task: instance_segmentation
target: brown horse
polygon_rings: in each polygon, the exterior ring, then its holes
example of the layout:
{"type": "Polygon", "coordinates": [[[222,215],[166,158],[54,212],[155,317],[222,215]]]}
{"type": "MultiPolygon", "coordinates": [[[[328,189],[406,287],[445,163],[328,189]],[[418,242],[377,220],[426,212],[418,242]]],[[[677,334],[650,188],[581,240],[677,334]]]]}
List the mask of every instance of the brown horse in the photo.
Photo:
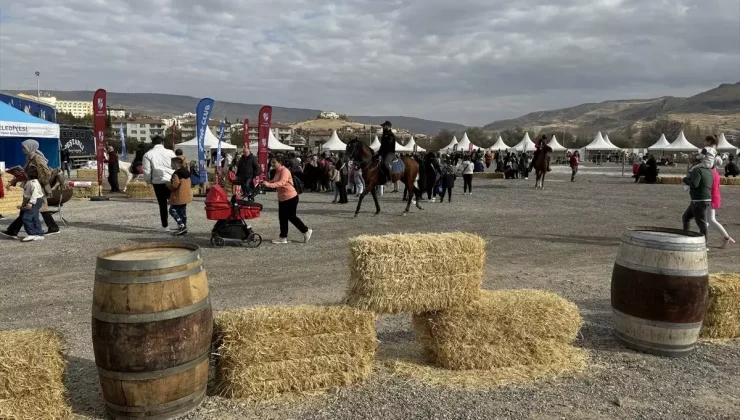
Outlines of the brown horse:
{"type": "MultiPolygon", "coordinates": [[[[347,157],[355,162],[359,162],[362,169],[362,175],[365,182],[365,188],[359,199],[355,214],[355,218],[359,214],[362,202],[365,196],[369,193],[372,195],[376,209],[376,215],[381,211],[377,197],[376,190],[381,175],[380,171],[379,162],[374,157],[374,152],[370,147],[358,140],[352,140],[347,144],[346,151],[347,157]]],[[[421,195],[421,190],[414,185],[419,173],[419,165],[414,159],[405,157],[402,159],[404,166],[404,171],[392,174],[392,182],[402,181],[409,191],[407,205],[403,215],[405,215],[409,212],[412,199],[416,195],[416,208],[423,209],[420,203],[421,195]]]]}
{"type": "Polygon", "coordinates": [[[544,183],[546,174],[549,166],[550,156],[553,151],[551,147],[545,144],[542,144],[535,160],[533,164],[536,174],[536,182],[535,189],[544,189],[544,183]]]}

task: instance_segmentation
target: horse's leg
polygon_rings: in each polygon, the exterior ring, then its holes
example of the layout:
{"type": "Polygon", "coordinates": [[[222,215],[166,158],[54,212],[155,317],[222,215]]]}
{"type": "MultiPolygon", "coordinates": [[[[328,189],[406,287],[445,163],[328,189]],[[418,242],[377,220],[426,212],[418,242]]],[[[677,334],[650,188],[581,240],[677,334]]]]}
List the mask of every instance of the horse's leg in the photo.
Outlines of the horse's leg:
{"type": "Polygon", "coordinates": [[[544,190],[544,184],[547,171],[545,171],[547,170],[543,171],[541,185],[541,190],[544,190]]]}
{"type": "Polygon", "coordinates": [[[376,209],[376,215],[380,213],[381,210],[379,204],[376,191],[376,186],[375,184],[371,190],[371,195],[374,201],[374,202],[376,209]]]}
{"type": "Polygon", "coordinates": [[[365,190],[359,197],[358,202],[354,216],[355,216],[356,218],[360,211],[362,202],[365,196],[367,195],[368,191],[369,190],[365,190]]]}

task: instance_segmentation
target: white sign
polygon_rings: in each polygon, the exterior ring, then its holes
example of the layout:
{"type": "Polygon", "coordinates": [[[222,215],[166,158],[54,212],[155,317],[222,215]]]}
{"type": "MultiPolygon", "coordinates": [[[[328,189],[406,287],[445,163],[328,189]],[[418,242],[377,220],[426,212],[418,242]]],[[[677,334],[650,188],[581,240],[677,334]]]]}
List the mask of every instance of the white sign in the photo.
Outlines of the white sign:
{"type": "Polygon", "coordinates": [[[21,123],[17,122],[0,121],[0,137],[19,137],[42,138],[59,138],[60,129],[58,125],[54,124],[21,123]]]}

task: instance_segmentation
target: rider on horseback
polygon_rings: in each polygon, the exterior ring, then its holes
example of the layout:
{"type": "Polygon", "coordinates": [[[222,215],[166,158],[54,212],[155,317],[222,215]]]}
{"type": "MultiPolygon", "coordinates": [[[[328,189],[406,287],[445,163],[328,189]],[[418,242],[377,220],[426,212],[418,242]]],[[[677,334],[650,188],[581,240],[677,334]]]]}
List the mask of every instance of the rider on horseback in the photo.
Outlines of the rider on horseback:
{"type": "MultiPolygon", "coordinates": [[[[547,144],[547,136],[543,135],[541,139],[536,143],[536,149],[533,154],[529,167],[529,171],[533,171],[532,170],[537,160],[538,155],[547,144]]],[[[548,156],[547,163],[547,172],[551,172],[550,165],[550,161],[548,156]]]]}
{"type": "Polygon", "coordinates": [[[377,156],[380,161],[380,168],[385,177],[385,183],[392,182],[392,163],[395,156],[395,151],[396,139],[394,134],[392,131],[392,124],[388,121],[382,124],[383,132],[380,141],[381,145],[379,150],[377,156]]]}

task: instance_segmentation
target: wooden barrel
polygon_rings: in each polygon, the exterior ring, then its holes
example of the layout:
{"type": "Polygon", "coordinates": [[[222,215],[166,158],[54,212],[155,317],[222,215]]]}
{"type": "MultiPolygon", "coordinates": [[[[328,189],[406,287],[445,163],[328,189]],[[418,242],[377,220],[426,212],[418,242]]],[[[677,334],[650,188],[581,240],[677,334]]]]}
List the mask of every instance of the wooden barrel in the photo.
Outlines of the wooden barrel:
{"type": "Polygon", "coordinates": [[[102,252],[97,258],[92,313],[92,333],[94,353],[103,394],[110,414],[117,419],[135,419],[162,420],[181,416],[196,407],[205,397],[208,378],[210,346],[213,326],[208,284],[200,247],[189,244],[160,243],[113,249],[102,252]]]}
{"type": "Polygon", "coordinates": [[[687,355],[692,351],[699,336],[707,306],[708,290],[708,270],[705,238],[700,234],[671,229],[647,227],[628,228],[623,235],[613,271],[611,285],[611,300],[617,338],[632,349],[663,356],[675,357],[687,355]]]}

